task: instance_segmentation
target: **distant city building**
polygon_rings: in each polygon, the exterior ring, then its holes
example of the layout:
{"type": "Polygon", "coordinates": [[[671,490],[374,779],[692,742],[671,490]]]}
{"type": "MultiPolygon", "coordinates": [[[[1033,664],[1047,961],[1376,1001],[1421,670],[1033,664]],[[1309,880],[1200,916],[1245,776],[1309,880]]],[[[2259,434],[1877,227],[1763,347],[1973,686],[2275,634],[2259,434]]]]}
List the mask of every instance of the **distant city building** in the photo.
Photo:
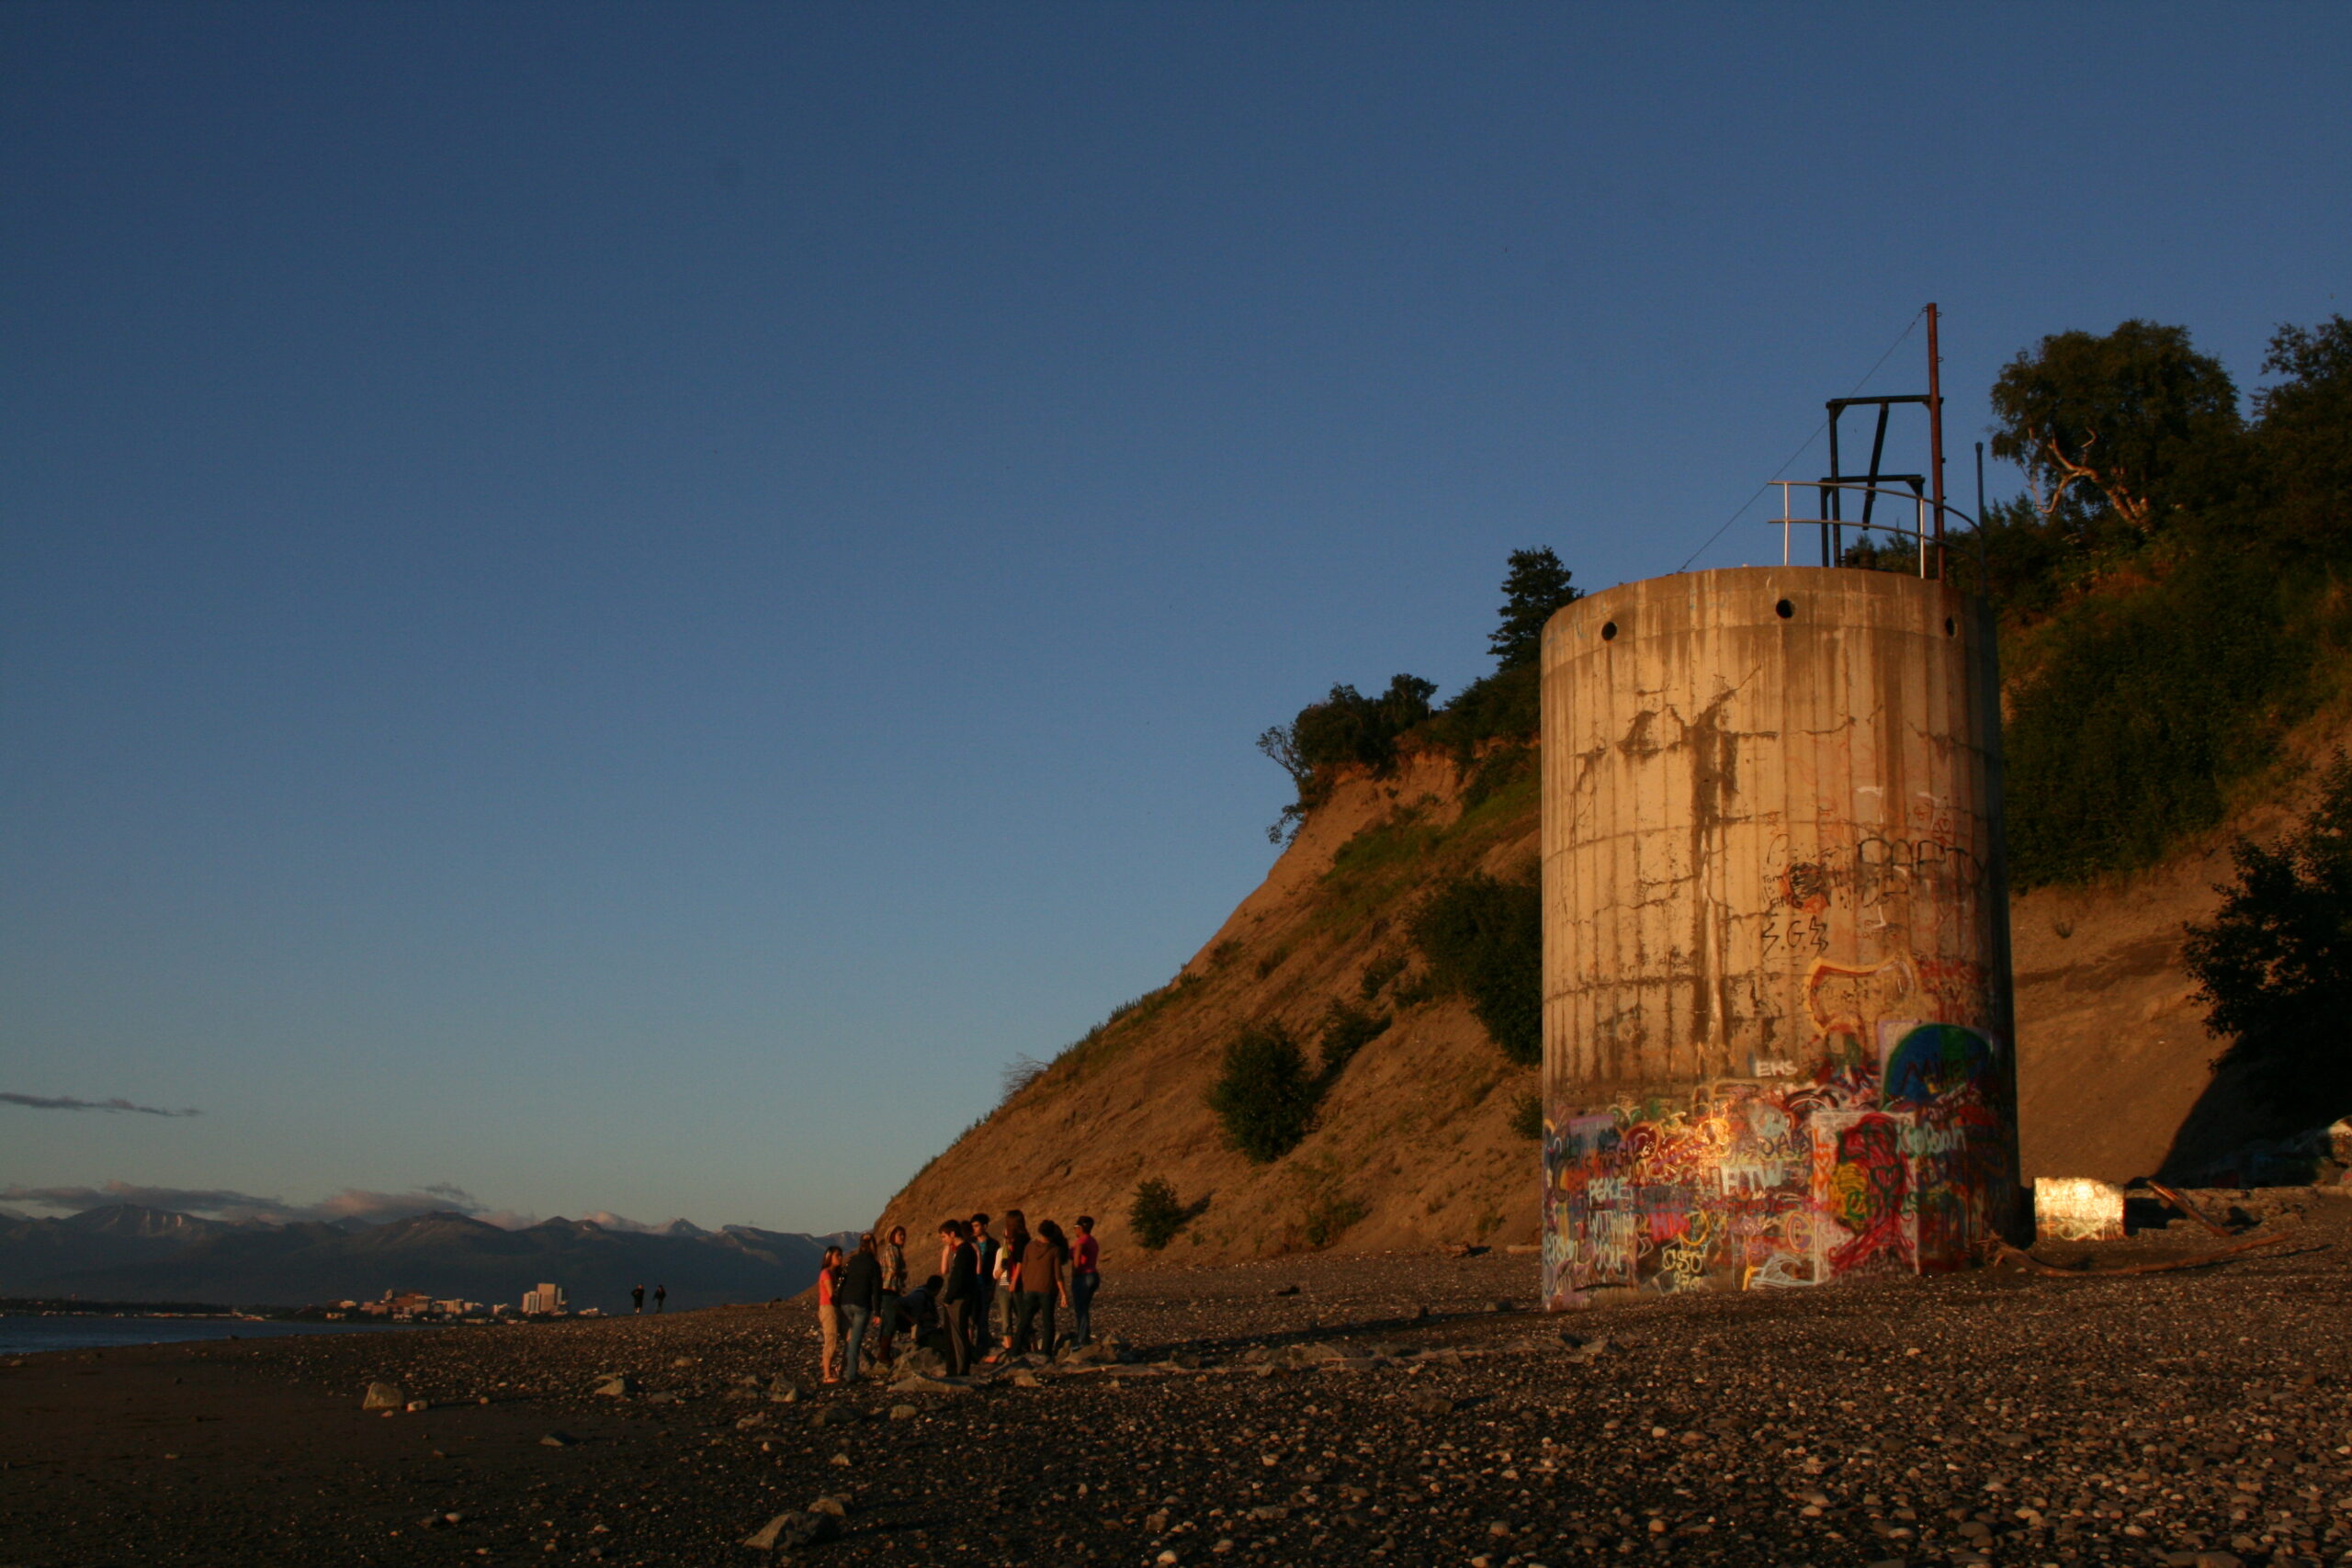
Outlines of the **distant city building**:
{"type": "Polygon", "coordinates": [[[562,1313],[565,1309],[565,1297],[560,1288],[553,1283],[541,1283],[537,1289],[525,1293],[522,1310],[525,1315],[551,1315],[562,1313]]]}

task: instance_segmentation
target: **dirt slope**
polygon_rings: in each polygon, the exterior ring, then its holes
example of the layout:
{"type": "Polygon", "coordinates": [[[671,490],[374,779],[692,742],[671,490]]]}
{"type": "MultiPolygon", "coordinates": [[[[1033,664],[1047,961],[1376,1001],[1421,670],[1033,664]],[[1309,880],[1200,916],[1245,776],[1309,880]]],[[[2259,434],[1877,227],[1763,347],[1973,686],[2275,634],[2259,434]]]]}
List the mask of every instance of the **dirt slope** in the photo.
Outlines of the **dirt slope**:
{"type": "MultiPolygon", "coordinates": [[[[2198,1181],[2205,1167],[2254,1138],[2283,1132],[2253,1108],[2229,1077],[2217,1081],[2209,1065],[2225,1043],[2209,1035],[2195,983],[2182,968],[2183,925],[2210,918],[2222,899],[2215,886],[2233,877],[2228,845],[2240,834],[2274,842],[2312,802],[2316,769],[2308,767],[2267,799],[2248,804],[2229,824],[2147,872],[2081,888],[2040,888],[2012,903],[2013,974],[2019,1040],[2020,1145],[2025,1175],[2078,1175],[2117,1180],[2160,1174],[2198,1181]]],[[[2351,737],[2337,720],[2311,726],[2295,748],[2302,764],[2315,764],[2351,737]]]]}
{"type": "Polygon", "coordinates": [[[1395,1021],[1354,1056],[1323,1103],[1320,1127],[1283,1160],[1260,1168],[1226,1147],[1204,1100],[1230,1034],[1247,1023],[1279,1019],[1310,1047],[1324,1011],[1335,997],[1360,1001],[1363,970],[1377,959],[1407,953],[1401,918],[1437,874],[1472,866],[1508,871],[1534,856],[1538,823],[1532,766],[1465,815],[1462,775],[1443,755],[1408,757],[1390,778],[1349,778],[1310,818],[1268,874],[1170,984],[1057,1059],[1045,1074],[943,1153],[888,1204],[887,1218],[922,1234],[947,1213],[1023,1207],[1031,1216],[1094,1213],[1103,1242],[1132,1268],[1146,1256],[1129,1242],[1124,1210],[1138,1180],[1159,1176],[1206,1209],[1162,1258],[1172,1262],[1218,1261],[1294,1248],[1339,1230],[1351,1251],[1425,1245],[1438,1240],[1532,1241],[1537,1220],[1533,1144],[1509,1132],[1510,1111],[1537,1075],[1508,1064],[1459,1001],[1396,1002],[1414,978],[1409,970],[1383,987],[1373,1004],[1395,1021]]]}
{"type": "MultiPolygon", "coordinates": [[[[889,1201],[885,1218],[926,1236],[943,1215],[1013,1207],[1063,1220],[1089,1212],[1125,1269],[1153,1261],[1131,1242],[1124,1213],[1138,1180],[1162,1177],[1205,1211],[1158,1262],[1218,1262],[1323,1244],[1358,1252],[1465,1241],[1498,1245],[1532,1243],[1539,1222],[1536,1145],[1510,1131],[1510,1111],[1538,1075],[1509,1065],[1459,1000],[1415,1000],[1412,968],[1380,989],[1375,1005],[1396,1021],[1352,1060],[1323,1104],[1319,1128],[1283,1161],[1259,1168],[1226,1147],[1204,1100],[1227,1039],[1246,1023],[1280,1019],[1306,1043],[1333,998],[1357,999],[1367,965],[1408,955],[1403,920],[1416,900],[1445,876],[1475,865],[1502,873],[1526,864],[1537,852],[1538,811],[1532,764],[1464,811],[1465,778],[1445,755],[1417,754],[1386,779],[1349,778],[1175,980],[1062,1055],[1039,1078],[964,1134],[889,1201]]],[[[2303,802],[2292,789],[2158,869],[2087,888],[2036,890],[2012,906],[2024,1174],[2128,1179],[2224,1152],[2256,1130],[2231,1094],[2211,1092],[2212,1041],[2179,960],[2183,923],[2212,912],[2231,831],[2275,834],[2303,802]]],[[[2315,756],[2339,738],[2331,732],[2306,749],[2315,756]]]]}

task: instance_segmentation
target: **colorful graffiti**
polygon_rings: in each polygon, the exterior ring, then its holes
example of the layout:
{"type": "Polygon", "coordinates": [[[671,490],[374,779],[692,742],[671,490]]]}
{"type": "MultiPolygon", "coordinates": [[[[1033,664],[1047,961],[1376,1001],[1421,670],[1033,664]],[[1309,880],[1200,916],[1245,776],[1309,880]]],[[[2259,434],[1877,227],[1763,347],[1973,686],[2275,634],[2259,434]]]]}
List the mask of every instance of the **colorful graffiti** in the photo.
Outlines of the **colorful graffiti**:
{"type": "MultiPolygon", "coordinates": [[[[1547,1299],[1555,1307],[1582,1304],[1596,1292],[1799,1287],[1859,1274],[1940,1270],[1962,1265],[2004,1227],[2016,1201],[2004,1045],[1982,1031],[1945,1022],[1881,1021],[1871,1055],[1826,1055],[1810,1077],[1795,1081],[1721,1080],[1693,1088],[1685,1102],[1657,1099],[1596,1109],[1547,1123],[1544,1144],[1544,1262],[1547,1299]]],[[[1885,985],[1889,973],[1823,968],[1839,979],[1885,985]]],[[[1860,1008],[1830,1015],[1850,1033],[1863,1027],[1860,1008]]]]}
{"type": "Polygon", "coordinates": [[[2124,1235],[2125,1192],[2120,1187],[2091,1179],[2037,1178],[2033,1191],[2033,1207],[2038,1239],[2042,1241],[2080,1242],[2123,1239],[2124,1235]]]}

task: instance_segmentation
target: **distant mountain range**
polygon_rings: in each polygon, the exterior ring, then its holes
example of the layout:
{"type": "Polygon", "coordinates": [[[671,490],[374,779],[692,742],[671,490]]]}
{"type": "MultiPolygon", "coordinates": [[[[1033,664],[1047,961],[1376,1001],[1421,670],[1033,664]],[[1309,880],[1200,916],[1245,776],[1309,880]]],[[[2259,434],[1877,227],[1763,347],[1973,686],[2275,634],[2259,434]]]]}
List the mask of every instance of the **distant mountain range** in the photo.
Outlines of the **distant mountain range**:
{"type": "Polygon", "coordinates": [[[514,1304],[542,1281],[560,1285],[572,1307],[627,1312],[632,1285],[666,1289],[670,1309],[790,1296],[812,1284],[824,1246],[838,1239],[729,1225],[712,1233],[679,1220],[657,1231],[609,1229],[594,1222],[558,1218],[512,1231],[457,1213],[435,1213],[387,1222],[231,1223],[130,1204],[116,1204],[57,1219],[0,1219],[0,1296],[288,1306],[379,1298],[389,1290],[514,1304]]]}

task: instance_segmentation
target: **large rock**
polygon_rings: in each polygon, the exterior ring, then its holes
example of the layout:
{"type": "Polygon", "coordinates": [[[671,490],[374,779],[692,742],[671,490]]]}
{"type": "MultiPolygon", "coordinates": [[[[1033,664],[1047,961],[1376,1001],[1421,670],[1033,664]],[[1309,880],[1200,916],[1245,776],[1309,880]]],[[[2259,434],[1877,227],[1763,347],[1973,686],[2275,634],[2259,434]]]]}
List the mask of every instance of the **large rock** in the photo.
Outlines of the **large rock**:
{"type": "Polygon", "coordinates": [[[404,1409],[407,1403],[405,1393],[399,1384],[382,1382],[374,1382],[368,1386],[363,1400],[363,1411],[386,1410],[396,1411],[404,1409]]]}
{"type": "Polygon", "coordinates": [[[793,1550],[831,1540],[840,1529],[840,1520],[831,1514],[788,1510],[775,1516],[760,1529],[745,1539],[741,1544],[748,1548],[766,1551],[793,1550]]]}
{"type": "Polygon", "coordinates": [[[939,1377],[946,1374],[947,1361],[937,1350],[918,1348],[904,1352],[898,1359],[893,1368],[894,1378],[899,1381],[919,1377],[939,1377]]]}
{"type": "Polygon", "coordinates": [[[965,1394],[970,1392],[971,1385],[966,1382],[945,1378],[922,1377],[903,1378],[892,1386],[892,1392],[899,1393],[965,1394]]]}
{"type": "Polygon", "coordinates": [[[641,1386],[634,1377],[624,1374],[612,1377],[599,1385],[594,1391],[595,1394],[607,1397],[621,1398],[636,1394],[641,1386]]]}

